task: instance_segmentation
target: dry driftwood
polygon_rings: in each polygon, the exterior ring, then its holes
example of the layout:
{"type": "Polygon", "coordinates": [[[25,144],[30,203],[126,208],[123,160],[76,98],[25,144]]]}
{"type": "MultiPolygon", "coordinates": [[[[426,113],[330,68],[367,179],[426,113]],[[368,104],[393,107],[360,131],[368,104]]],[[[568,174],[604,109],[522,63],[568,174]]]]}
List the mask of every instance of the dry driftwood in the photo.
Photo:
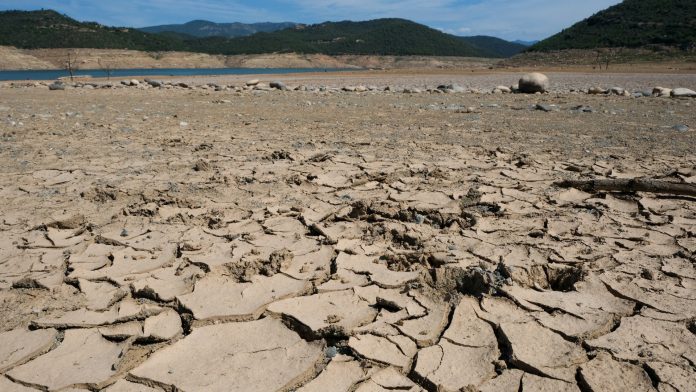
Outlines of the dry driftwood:
{"type": "Polygon", "coordinates": [[[584,180],[564,180],[553,183],[559,187],[570,188],[570,187],[589,192],[602,191],[635,192],[643,192],[674,195],[691,196],[696,197],[696,184],[683,183],[679,183],[650,179],[642,179],[637,178],[633,179],[606,179],[584,180]]]}

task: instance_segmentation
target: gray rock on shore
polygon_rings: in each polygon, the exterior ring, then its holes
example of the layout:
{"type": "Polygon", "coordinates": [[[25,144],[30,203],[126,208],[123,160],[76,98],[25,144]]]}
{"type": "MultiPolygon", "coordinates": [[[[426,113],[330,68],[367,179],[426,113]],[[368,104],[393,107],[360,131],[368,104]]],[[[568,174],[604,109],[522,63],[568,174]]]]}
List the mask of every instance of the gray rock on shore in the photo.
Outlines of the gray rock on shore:
{"type": "Polygon", "coordinates": [[[548,91],[550,84],[549,78],[545,75],[540,73],[530,73],[523,76],[519,81],[519,91],[523,93],[527,93],[531,94],[536,93],[542,93],[548,91]]]}
{"type": "Polygon", "coordinates": [[[689,97],[690,98],[696,98],[696,91],[691,90],[686,88],[676,88],[671,91],[671,96],[677,98],[689,97]]]}
{"type": "Polygon", "coordinates": [[[49,90],[54,91],[60,91],[65,90],[65,85],[60,81],[56,81],[48,86],[49,90]]]}

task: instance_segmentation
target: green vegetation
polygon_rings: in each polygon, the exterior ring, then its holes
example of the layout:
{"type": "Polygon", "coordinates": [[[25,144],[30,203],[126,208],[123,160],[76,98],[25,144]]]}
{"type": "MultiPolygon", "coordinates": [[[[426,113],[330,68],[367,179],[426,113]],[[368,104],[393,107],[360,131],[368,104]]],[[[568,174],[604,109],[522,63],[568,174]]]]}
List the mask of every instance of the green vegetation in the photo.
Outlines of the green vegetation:
{"type": "Polygon", "coordinates": [[[106,27],[96,23],[81,23],[52,10],[31,12],[17,11],[0,12],[0,45],[11,46],[28,49],[43,48],[97,48],[128,49],[152,51],[186,50],[186,45],[184,41],[172,37],[149,34],[134,29],[106,27]]]}
{"type": "Polygon", "coordinates": [[[278,31],[257,33],[246,37],[229,38],[220,36],[208,37],[195,37],[180,31],[166,31],[156,34],[128,28],[106,27],[96,23],[82,23],[53,11],[8,11],[0,13],[0,45],[12,46],[29,49],[42,48],[97,48],[128,49],[148,51],[186,51],[226,55],[247,54],[282,53],[292,52],[310,54],[347,55],[418,55],[492,57],[507,57],[522,50],[523,46],[491,37],[456,37],[404,19],[383,19],[361,22],[330,22],[307,26],[301,25],[278,31]]]}
{"type": "Polygon", "coordinates": [[[490,55],[487,57],[499,57],[503,58],[510,57],[523,51],[528,47],[525,45],[508,41],[494,37],[488,36],[473,36],[469,37],[462,37],[460,38],[490,55]]]}
{"type": "Polygon", "coordinates": [[[657,47],[664,46],[677,48],[683,51],[692,51],[696,49],[696,0],[626,0],[621,3],[598,13],[547,39],[532,46],[528,51],[544,51],[570,49],[586,49],[616,47],[638,48],[643,47],[657,47]]]}
{"type": "Polygon", "coordinates": [[[365,22],[330,22],[309,26],[305,26],[269,33],[259,33],[251,36],[227,40],[223,38],[213,38],[202,40],[188,41],[196,51],[208,50],[222,54],[254,54],[274,52],[282,52],[317,53],[333,55],[348,54],[409,55],[470,56],[486,56],[485,52],[467,43],[459,37],[452,36],[416,23],[400,19],[381,19],[365,22]]]}

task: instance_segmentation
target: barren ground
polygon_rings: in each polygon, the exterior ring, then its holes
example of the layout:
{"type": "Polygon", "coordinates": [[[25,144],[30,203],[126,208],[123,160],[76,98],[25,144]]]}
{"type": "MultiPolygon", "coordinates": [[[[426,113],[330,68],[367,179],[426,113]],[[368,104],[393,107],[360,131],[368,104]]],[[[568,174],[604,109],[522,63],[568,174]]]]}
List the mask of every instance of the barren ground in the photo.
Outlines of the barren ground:
{"type": "MultiPolygon", "coordinates": [[[[586,192],[555,187],[554,180],[645,177],[692,184],[696,181],[696,100],[650,97],[596,96],[568,91],[598,85],[651,91],[654,86],[695,88],[695,75],[633,74],[552,74],[554,93],[539,95],[315,91],[133,87],[50,91],[45,87],[0,87],[0,391],[64,390],[149,391],[642,391],[696,391],[696,200],[690,197],[624,192],[586,192]]],[[[366,73],[358,74],[282,76],[287,85],[430,87],[453,82],[485,90],[513,83],[516,75],[366,73]]],[[[240,77],[189,79],[190,84],[242,85],[240,77]]]]}

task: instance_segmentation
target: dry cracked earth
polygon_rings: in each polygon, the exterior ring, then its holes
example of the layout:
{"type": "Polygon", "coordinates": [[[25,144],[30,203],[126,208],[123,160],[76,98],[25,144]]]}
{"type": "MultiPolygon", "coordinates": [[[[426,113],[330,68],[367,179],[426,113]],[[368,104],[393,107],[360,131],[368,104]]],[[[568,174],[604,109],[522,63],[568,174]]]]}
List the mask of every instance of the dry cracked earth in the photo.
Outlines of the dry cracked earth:
{"type": "Polygon", "coordinates": [[[696,390],[696,204],[694,198],[631,192],[587,192],[554,186],[554,180],[646,177],[693,184],[696,180],[695,100],[593,96],[567,93],[528,96],[518,95],[349,92],[212,91],[208,89],[117,89],[48,91],[45,87],[0,88],[0,390],[5,391],[498,391],[634,391],[687,392],[696,390]],[[539,102],[552,110],[535,110],[539,102]]]}

